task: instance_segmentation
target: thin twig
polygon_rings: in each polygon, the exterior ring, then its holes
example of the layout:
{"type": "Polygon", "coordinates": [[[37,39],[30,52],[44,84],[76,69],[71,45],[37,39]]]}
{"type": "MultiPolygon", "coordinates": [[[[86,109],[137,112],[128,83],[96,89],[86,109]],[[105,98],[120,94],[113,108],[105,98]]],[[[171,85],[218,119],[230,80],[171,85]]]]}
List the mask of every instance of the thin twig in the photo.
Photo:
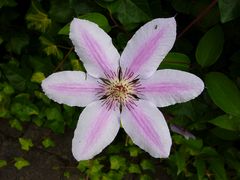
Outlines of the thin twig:
{"type": "Polygon", "coordinates": [[[112,21],[114,25],[115,26],[111,26],[114,28],[117,27],[118,28],[124,32],[127,32],[124,28],[123,26],[119,25],[110,12],[109,11],[109,16],[112,21]]]}
{"type": "Polygon", "coordinates": [[[55,45],[58,47],[64,49],[70,50],[71,48],[72,47],[67,47],[60,45],[55,45]]]}
{"type": "Polygon", "coordinates": [[[195,24],[200,20],[214,7],[217,2],[217,0],[213,0],[209,6],[200,13],[185,29],[181,30],[183,31],[176,37],[179,38],[185,33],[195,24]]]}
{"type": "Polygon", "coordinates": [[[70,54],[73,50],[73,47],[71,47],[68,52],[65,56],[60,62],[54,70],[54,72],[58,71],[63,65],[65,61],[70,54]]]}

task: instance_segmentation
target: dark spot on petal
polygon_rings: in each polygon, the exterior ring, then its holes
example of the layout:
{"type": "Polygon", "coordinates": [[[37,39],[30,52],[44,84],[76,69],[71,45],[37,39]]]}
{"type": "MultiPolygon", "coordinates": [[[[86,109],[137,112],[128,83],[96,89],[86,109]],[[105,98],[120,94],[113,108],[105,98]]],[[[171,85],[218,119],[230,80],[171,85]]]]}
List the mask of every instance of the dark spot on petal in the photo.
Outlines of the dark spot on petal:
{"type": "Polygon", "coordinates": [[[158,27],[158,25],[155,25],[154,29],[157,29],[158,27]]]}

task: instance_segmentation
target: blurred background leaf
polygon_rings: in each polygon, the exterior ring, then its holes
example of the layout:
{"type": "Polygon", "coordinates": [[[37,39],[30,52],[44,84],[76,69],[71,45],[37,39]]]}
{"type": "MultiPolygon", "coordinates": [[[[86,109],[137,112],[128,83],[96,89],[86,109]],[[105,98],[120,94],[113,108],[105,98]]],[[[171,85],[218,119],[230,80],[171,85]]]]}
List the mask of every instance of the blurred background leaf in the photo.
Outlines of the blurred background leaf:
{"type": "Polygon", "coordinates": [[[240,117],[240,92],[235,83],[231,80],[225,75],[221,73],[217,72],[211,72],[206,75],[206,79],[205,81],[208,93],[215,104],[225,112],[231,114],[231,115],[240,117]]]}
{"type": "Polygon", "coordinates": [[[219,10],[220,8],[221,22],[224,23],[225,23],[236,18],[240,16],[239,9],[240,11],[240,1],[238,0],[218,0],[219,10]]]}
{"type": "Polygon", "coordinates": [[[196,52],[196,59],[199,64],[203,67],[207,67],[213,65],[218,59],[222,52],[223,48],[224,41],[224,37],[223,32],[220,26],[215,26],[206,33],[200,40],[197,47],[196,52]]]}

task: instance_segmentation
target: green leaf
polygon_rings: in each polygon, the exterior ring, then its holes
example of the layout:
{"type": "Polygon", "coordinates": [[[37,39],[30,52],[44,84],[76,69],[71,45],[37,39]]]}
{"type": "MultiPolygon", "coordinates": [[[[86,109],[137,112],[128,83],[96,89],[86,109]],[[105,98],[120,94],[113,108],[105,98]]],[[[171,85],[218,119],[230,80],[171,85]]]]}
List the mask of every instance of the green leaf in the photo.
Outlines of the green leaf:
{"type": "Polygon", "coordinates": [[[204,147],[201,152],[201,155],[205,157],[209,157],[207,156],[214,157],[218,157],[219,155],[214,148],[210,147],[204,147]]]}
{"type": "Polygon", "coordinates": [[[51,4],[49,12],[50,17],[54,20],[52,21],[58,21],[56,22],[64,23],[69,21],[74,16],[73,11],[69,6],[69,2],[67,1],[51,0],[51,4]]]}
{"type": "Polygon", "coordinates": [[[140,164],[143,170],[149,170],[153,172],[155,172],[155,167],[151,161],[149,160],[146,159],[142,160],[140,164]]]}
{"type": "MultiPolygon", "coordinates": [[[[131,0],[137,7],[143,11],[148,15],[151,16],[152,14],[153,9],[151,9],[150,4],[153,3],[157,4],[158,5],[156,2],[157,0],[150,1],[148,0],[131,0]]],[[[159,13],[159,17],[161,16],[159,13]]]]}
{"type": "Polygon", "coordinates": [[[49,74],[52,73],[52,72],[55,67],[52,63],[50,58],[45,56],[45,55],[43,56],[28,56],[29,60],[29,64],[34,70],[34,72],[41,72],[45,74],[49,74]]]}
{"type": "MultiPolygon", "coordinates": [[[[105,31],[108,32],[111,30],[111,27],[108,22],[107,18],[103,15],[99,13],[95,12],[91,12],[93,13],[88,13],[78,17],[79,19],[83,19],[88,20],[97,24],[99,24],[97,25],[105,31]]],[[[65,35],[69,35],[70,29],[70,25],[69,23],[63,27],[58,33],[59,34],[65,35]]]]}
{"type": "Polygon", "coordinates": [[[213,172],[216,180],[228,180],[227,175],[226,177],[226,172],[224,166],[224,162],[219,158],[221,157],[217,158],[210,159],[210,168],[213,172]]]}
{"type": "Polygon", "coordinates": [[[82,160],[84,161],[79,161],[77,168],[78,169],[82,172],[83,172],[88,168],[90,163],[89,160],[82,160]]]}
{"type": "Polygon", "coordinates": [[[63,58],[63,54],[62,53],[55,44],[43,36],[40,36],[39,39],[41,42],[41,43],[44,47],[43,51],[49,56],[50,55],[56,56],[58,59],[62,59],[63,58]]]}
{"type": "Polygon", "coordinates": [[[176,163],[178,171],[177,169],[177,174],[178,176],[181,172],[185,170],[186,164],[184,153],[183,155],[182,153],[177,151],[176,153],[172,155],[173,161],[176,163]]]}
{"type": "Polygon", "coordinates": [[[39,91],[34,91],[34,95],[39,99],[41,99],[44,103],[49,104],[50,104],[50,99],[43,93],[39,91]]]}
{"type": "Polygon", "coordinates": [[[125,160],[126,162],[125,158],[124,158],[120,156],[114,155],[116,156],[111,156],[110,159],[111,169],[117,170],[121,168],[120,167],[126,166],[125,165],[125,160]]]}
{"type": "Polygon", "coordinates": [[[8,118],[10,115],[8,109],[4,107],[1,105],[0,106],[0,117],[4,118],[8,118]]]}
{"type": "Polygon", "coordinates": [[[16,66],[9,63],[8,64],[4,64],[0,67],[3,69],[4,73],[9,81],[9,83],[14,89],[22,91],[26,88],[26,85],[28,76],[28,72],[26,70],[25,73],[20,69],[16,66]]]}
{"type": "Polygon", "coordinates": [[[29,151],[30,148],[33,147],[33,144],[31,139],[23,138],[19,138],[19,142],[21,145],[21,149],[27,151],[29,151]]]}
{"type": "Polygon", "coordinates": [[[69,23],[67,24],[59,30],[58,34],[63,35],[69,35],[70,31],[70,24],[69,23]]]}
{"type": "Polygon", "coordinates": [[[4,41],[4,40],[0,35],[0,46],[4,41]]]}
{"type": "Polygon", "coordinates": [[[102,167],[103,169],[104,165],[102,165],[98,159],[94,159],[92,162],[92,164],[91,168],[89,168],[87,172],[89,173],[90,179],[97,179],[95,180],[99,179],[99,176],[100,178],[102,171],[102,167]]]}
{"type": "Polygon", "coordinates": [[[200,159],[196,159],[194,162],[194,166],[195,166],[197,170],[197,174],[198,180],[203,180],[205,175],[206,169],[206,164],[204,160],[200,159]]]}
{"type": "Polygon", "coordinates": [[[44,141],[43,139],[42,144],[44,147],[45,148],[55,147],[55,144],[53,140],[49,138],[44,138],[44,141]]]}
{"type": "Polygon", "coordinates": [[[36,117],[37,118],[33,118],[33,123],[39,127],[41,127],[43,125],[44,121],[42,118],[36,117]]]}
{"type": "Polygon", "coordinates": [[[64,133],[65,124],[63,118],[63,116],[60,110],[59,106],[55,106],[57,107],[48,108],[46,109],[45,114],[48,120],[45,124],[46,126],[50,128],[56,133],[64,133]]]}
{"type": "MultiPolygon", "coordinates": [[[[109,171],[101,177],[101,180],[112,180],[112,179],[116,180],[120,180],[124,179],[125,172],[121,170],[119,171],[109,170],[111,171],[109,171]]],[[[99,179],[98,177],[96,180],[99,179]]]]}
{"type": "Polygon", "coordinates": [[[225,161],[225,162],[228,166],[229,167],[236,170],[237,174],[239,174],[240,172],[240,168],[239,153],[239,149],[232,147],[230,148],[228,148],[225,157],[224,155],[225,161]]]}
{"type": "Polygon", "coordinates": [[[129,171],[129,173],[133,173],[140,174],[141,172],[140,168],[138,164],[133,164],[131,163],[128,169],[129,171]]]}
{"type": "Polygon", "coordinates": [[[70,172],[69,171],[65,171],[64,174],[64,178],[65,176],[68,180],[70,177],[70,172]]]}
{"type": "Polygon", "coordinates": [[[16,162],[15,162],[14,166],[19,170],[20,170],[25,167],[30,165],[30,163],[28,161],[21,157],[18,157],[14,158],[16,162]]]}
{"type": "Polygon", "coordinates": [[[130,156],[133,157],[137,157],[139,153],[140,149],[138,147],[134,146],[131,146],[127,149],[129,149],[130,156]]]}
{"type": "Polygon", "coordinates": [[[128,34],[119,32],[116,39],[116,43],[117,49],[118,49],[122,51],[125,47],[129,39],[129,38],[128,34]]]}
{"type": "Polygon", "coordinates": [[[175,69],[182,70],[186,71],[189,70],[190,64],[191,62],[188,56],[184,54],[180,53],[172,52],[173,53],[168,53],[168,54],[164,59],[160,65],[159,68],[162,69],[175,69]]]}
{"type": "Polygon", "coordinates": [[[209,94],[214,103],[225,112],[231,114],[231,115],[240,117],[240,94],[239,90],[232,80],[231,81],[228,77],[221,73],[217,72],[211,72],[206,75],[205,83],[209,94]]]}
{"type": "Polygon", "coordinates": [[[207,67],[212,65],[217,61],[221,54],[223,49],[224,39],[224,35],[222,30],[220,26],[217,25],[208,31],[200,40],[197,46],[195,57],[196,55],[196,58],[197,62],[203,67],[207,67]]]}
{"type": "Polygon", "coordinates": [[[106,2],[112,2],[116,0],[114,0],[102,0],[106,2]]]}
{"type": "Polygon", "coordinates": [[[126,29],[132,29],[136,27],[140,23],[146,22],[146,21],[150,20],[150,18],[146,13],[130,0],[116,0],[115,2],[102,4],[102,6],[106,7],[109,11],[112,14],[117,17],[117,18],[126,29]]]}
{"type": "Polygon", "coordinates": [[[7,161],[0,159],[0,168],[1,168],[7,165],[7,161]]]}
{"type": "Polygon", "coordinates": [[[27,24],[28,28],[32,28],[38,30],[42,32],[45,32],[47,28],[51,25],[52,22],[51,19],[49,19],[47,14],[46,14],[42,11],[40,9],[37,5],[36,1],[32,1],[32,5],[29,14],[28,12],[26,16],[27,24]]]}
{"type": "Polygon", "coordinates": [[[49,128],[54,132],[57,133],[62,133],[60,134],[64,133],[65,125],[64,121],[60,120],[53,120],[55,121],[47,122],[45,125],[49,128]]]}
{"type": "Polygon", "coordinates": [[[215,136],[224,140],[231,141],[235,141],[235,140],[239,139],[239,132],[227,130],[222,128],[216,127],[212,129],[211,128],[210,132],[215,135],[215,136]]]}
{"type": "Polygon", "coordinates": [[[23,129],[22,125],[21,124],[17,119],[14,119],[9,121],[11,127],[17,129],[18,131],[22,131],[23,129]]]}
{"type": "Polygon", "coordinates": [[[189,140],[184,139],[184,144],[188,145],[187,146],[186,151],[189,151],[191,155],[195,155],[199,154],[201,150],[203,145],[203,141],[200,139],[187,139],[189,140]]]}
{"type": "Polygon", "coordinates": [[[11,107],[11,113],[20,119],[20,120],[25,121],[31,121],[30,116],[34,115],[38,115],[39,113],[38,107],[33,104],[29,102],[14,102],[11,107]]]}
{"type": "Polygon", "coordinates": [[[110,146],[108,146],[107,151],[109,154],[117,154],[121,152],[122,152],[124,147],[120,144],[113,144],[110,146]]]}
{"type": "Polygon", "coordinates": [[[7,118],[8,118],[10,114],[9,111],[9,105],[11,101],[10,97],[3,92],[0,91],[0,117],[7,118]]]}
{"type": "Polygon", "coordinates": [[[150,176],[146,174],[144,174],[140,176],[140,180],[151,180],[154,179],[150,176]]]}
{"type": "Polygon", "coordinates": [[[190,14],[190,12],[192,4],[193,3],[189,2],[189,0],[172,0],[171,3],[174,9],[179,12],[186,14],[190,14]]]}
{"type": "Polygon", "coordinates": [[[240,16],[240,12],[239,14],[240,8],[240,1],[238,0],[218,0],[219,10],[220,10],[221,22],[224,23],[225,23],[234,19],[240,16]]]}
{"type": "Polygon", "coordinates": [[[13,7],[17,5],[16,1],[14,0],[1,0],[0,3],[0,8],[4,7],[5,6],[13,7]]]}
{"type": "Polygon", "coordinates": [[[57,107],[50,107],[52,108],[47,108],[45,112],[47,119],[50,121],[58,120],[61,121],[63,120],[63,117],[59,108],[57,107]]]}
{"type": "Polygon", "coordinates": [[[41,72],[36,72],[32,75],[31,80],[31,82],[41,83],[43,79],[44,80],[45,79],[45,75],[41,72]]]}
{"type": "Polygon", "coordinates": [[[74,9],[74,10],[76,14],[76,15],[85,14],[91,12],[99,11],[102,10],[96,2],[92,0],[86,0],[82,1],[76,0],[69,0],[70,8],[74,9]]]}
{"type": "Polygon", "coordinates": [[[109,32],[111,29],[111,27],[108,22],[107,18],[103,15],[99,13],[95,12],[91,13],[88,13],[78,17],[81,19],[84,19],[94,22],[99,25],[99,27],[106,31],[107,32],[109,32]]]}
{"type": "Polygon", "coordinates": [[[9,42],[7,43],[6,48],[8,51],[13,52],[17,54],[20,54],[21,53],[23,48],[29,44],[29,36],[25,33],[17,33],[12,36],[11,37],[9,42]]]}
{"type": "Polygon", "coordinates": [[[15,92],[13,87],[12,86],[8,84],[4,84],[4,87],[3,92],[8,95],[10,95],[14,93],[15,92]]]}
{"type": "Polygon", "coordinates": [[[75,71],[85,71],[85,69],[82,62],[80,61],[78,60],[80,59],[71,59],[72,70],[73,69],[75,71]]]}
{"type": "Polygon", "coordinates": [[[209,123],[213,124],[224,129],[235,131],[239,131],[240,129],[240,117],[236,117],[231,115],[226,114],[224,115],[218,116],[218,117],[214,119],[209,121],[209,123]]]}

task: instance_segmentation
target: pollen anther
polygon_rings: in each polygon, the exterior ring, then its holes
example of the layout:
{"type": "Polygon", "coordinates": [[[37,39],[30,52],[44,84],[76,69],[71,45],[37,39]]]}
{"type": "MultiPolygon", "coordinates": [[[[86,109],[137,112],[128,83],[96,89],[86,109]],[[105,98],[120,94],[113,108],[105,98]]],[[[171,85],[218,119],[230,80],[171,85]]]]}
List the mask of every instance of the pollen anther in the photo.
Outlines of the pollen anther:
{"type": "Polygon", "coordinates": [[[102,91],[98,94],[100,95],[100,99],[102,99],[104,103],[108,105],[109,108],[123,106],[127,104],[127,102],[129,102],[133,100],[137,100],[139,99],[138,96],[139,90],[141,86],[139,82],[139,79],[135,78],[134,79],[124,78],[120,79],[116,77],[117,78],[112,79],[107,81],[103,79],[102,82],[100,82],[102,89],[102,91]]]}

